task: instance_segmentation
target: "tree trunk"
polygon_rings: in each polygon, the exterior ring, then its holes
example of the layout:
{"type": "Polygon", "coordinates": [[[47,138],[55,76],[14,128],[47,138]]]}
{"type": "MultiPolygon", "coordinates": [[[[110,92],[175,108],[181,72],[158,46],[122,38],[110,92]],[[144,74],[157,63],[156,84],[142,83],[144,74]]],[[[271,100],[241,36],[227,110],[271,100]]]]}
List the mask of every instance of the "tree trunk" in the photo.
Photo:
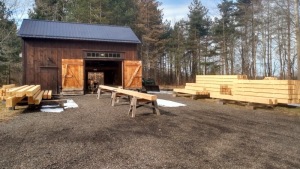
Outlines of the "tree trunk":
{"type": "Polygon", "coordinates": [[[287,24],[288,32],[287,34],[288,38],[287,36],[288,44],[288,68],[287,67],[288,71],[287,69],[288,76],[288,80],[291,80],[292,79],[291,74],[291,30],[290,32],[291,28],[290,30],[291,25],[290,14],[290,0],[286,1],[288,2],[287,19],[287,24]]]}
{"type": "Polygon", "coordinates": [[[296,33],[297,49],[297,54],[298,66],[297,79],[300,80],[300,32],[299,17],[299,0],[295,0],[295,7],[296,23],[295,27],[296,33]]]}

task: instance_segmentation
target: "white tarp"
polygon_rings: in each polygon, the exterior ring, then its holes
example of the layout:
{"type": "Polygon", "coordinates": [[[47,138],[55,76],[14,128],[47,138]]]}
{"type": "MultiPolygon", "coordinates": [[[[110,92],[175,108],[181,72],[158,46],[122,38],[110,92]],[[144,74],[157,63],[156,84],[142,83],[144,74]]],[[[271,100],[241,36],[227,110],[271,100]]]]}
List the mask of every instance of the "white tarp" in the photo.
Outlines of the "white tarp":
{"type": "Polygon", "coordinates": [[[300,107],[300,104],[287,104],[290,106],[300,107]]]}
{"type": "Polygon", "coordinates": [[[173,91],[165,91],[161,90],[160,92],[151,91],[147,91],[147,93],[152,94],[173,94],[173,91]]]}
{"type": "Polygon", "coordinates": [[[45,105],[41,106],[40,112],[41,110],[41,112],[52,113],[60,113],[64,111],[64,109],[59,106],[61,105],[45,105]]]}
{"type": "Polygon", "coordinates": [[[65,109],[70,108],[78,108],[78,106],[72,99],[68,99],[67,102],[68,103],[64,103],[64,107],[65,109]]]}
{"type": "Polygon", "coordinates": [[[41,112],[54,113],[60,113],[64,111],[64,109],[62,108],[43,108],[42,107],[41,112]]]}
{"type": "Polygon", "coordinates": [[[158,106],[165,107],[174,107],[187,106],[184,104],[175,102],[167,100],[159,99],[157,99],[157,102],[158,106]]]}
{"type": "Polygon", "coordinates": [[[78,106],[72,99],[68,99],[66,103],[64,103],[63,108],[59,105],[45,105],[41,106],[41,112],[54,113],[60,113],[64,111],[64,109],[71,108],[78,108],[78,106]]]}

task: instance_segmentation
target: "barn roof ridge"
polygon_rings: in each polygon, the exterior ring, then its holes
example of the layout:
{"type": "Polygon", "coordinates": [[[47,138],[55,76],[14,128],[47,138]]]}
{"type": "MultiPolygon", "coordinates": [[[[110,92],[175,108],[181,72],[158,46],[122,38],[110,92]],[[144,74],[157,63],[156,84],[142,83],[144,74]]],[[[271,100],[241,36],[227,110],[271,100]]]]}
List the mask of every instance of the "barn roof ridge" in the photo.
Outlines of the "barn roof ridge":
{"type": "Polygon", "coordinates": [[[130,28],[129,26],[123,25],[125,26],[117,25],[113,25],[98,23],[90,23],[76,22],[60,21],[49,20],[33,19],[22,19],[25,20],[37,21],[48,22],[63,23],[70,24],[74,24],[87,25],[102,26],[115,27],[119,27],[130,28]]]}
{"type": "Polygon", "coordinates": [[[78,40],[97,41],[108,42],[131,43],[137,43],[135,44],[141,43],[140,41],[130,27],[126,26],[109,25],[99,24],[84,23],[70,22],[66,22],[46,20],[30,19],[24,19],[17,35],[23,38],[38,38],[55,39],[78,40]]]}

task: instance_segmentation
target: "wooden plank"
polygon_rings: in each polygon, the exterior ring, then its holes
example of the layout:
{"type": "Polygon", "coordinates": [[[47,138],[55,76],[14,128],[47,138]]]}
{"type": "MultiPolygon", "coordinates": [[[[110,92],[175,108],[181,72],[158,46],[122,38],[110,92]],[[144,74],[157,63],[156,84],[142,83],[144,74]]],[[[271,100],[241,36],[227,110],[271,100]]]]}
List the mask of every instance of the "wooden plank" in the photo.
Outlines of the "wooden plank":
{"type": "Polygon", "coordinates": [[[299,94],[296,92],[298,92],[297,90],[287,89],[273,89],[275,88],[269,89],[271,88],[267,89],[253,88],[236,88],[235,87],[234,92],[242,93],[243,92],[247,92],[258,93],[262,95],[267,94],[284,94],[288,95],[291,94],[299,94]]]}
{"type": "Polygon", "coordinates": [[[252,96],[266,98],[273,98],[288,99],[297,99],[299,98],[298,95],[289,94],[285,94],[269,93],[261,93],[247,92],[243,91],[245,92],[239,92],[236,91],[235,90],[234,95],[245,96],[252,96]]]}
{"type": "Polygon", "coordinates": [[[176,90],[176,88],[172,90],[175,92],[180,93],[190,94],[195,95],[208,95],[211,93],[208,91],[198,91],[185,89],[181,89],[177,88],[176,90]]]}
{"type": "Polygon", "coordinates": [[[33,87],[26,91],[26,95],[27,97],[31,97],[35,95],[41,88],[41,86],[39,85],[37,85],[33,87]]]}
{"type": "Polygon", "coordinates": [[[40,89],[36,92],[35,93],[33,96],[28,96],[28,104],[30,105],[35,104],[35,99],[38,95],[40,93],[40,89]]]}
{"type": "Polygon", "coordinates": [[[185,85],[185,89],[190,90],[202,91],[206,91],[206,88],[202,87],[186,86],[185,85]]]}
{"type": "Polygon", "coordinates": [[[100,90],[101,89],[104,89],[112,91],[116,91],[117,89],[117,88],[109,86],[103,85],[99,85],[100,90]]]}
{"type": "Polygon", "coordinates": [[[205,78],[207,79],[209,78],[224,79],[247,79],[247,75],[196,75],[196,79],[199,78],[197,79],[201,78],[205,78]]]}
{"type": "Polygon", "coordinates": [[[52,97],[52,90],[49,90],[47,95],[47,99],[51,99],[52,97]]]}
{"type": "Polygon", "coordinates": [[[205,84],[203,83],[199,84],[201,83],[196,84],[198,83],[193,84],[189,83],[190,84],[186,84],[186,86],[201,87],[206,88],[204,89],[210,88],[214,89],[213,88],[217,89],[220,88],[220,85],[226,85],[231,88],[232,88],[234,84],[218,83],[220,84],[216,83],[210,82],[212,83],[205,83],[205,84]]]}
{"type": "Polygon", "coordinates": [[[252,103],[257,103],[271,105],[275,105],[277,104],[277,100],[272,98],[266,98],[256,97],[240,96],[225,95],[217,94],[211,94],[210,97],[212,98],[223,99],[227,100],[240,101],[252,103]]]}
{"type": "Polygon", "coordinates": [[[3,84],[2,89],[9,89],[15,87],[15,84],[10,84],[8,85],[4,85],[3,84]]]}
{"type": "Polygon", "coordinates": [[[12,108],[16,106],[16,104],[25,98],[25,96],[21,97],[18,97],[12,96],[7,98],[6,99],[6,107],[8,108],[12,108]]]}
{"type": "Polygon", "coordinates": [[[17,91],[16,92],[16,97],[22,97],[26,95],[27,90],[28,90],[35,86],[36,85],[31,85],[29,86],[28,86],[17,91]]]}
{"type": "Polygon", "coordinates": [[[48,94],[49,90],[45,90],[43,94],[43,98],[42,96],[43,99],[48,99],[48,94]]]}
{"type": "Polygon", "coordinates": [[[262,84],[234,84],[234,88],[250,88],[265,89],[271,89],[286,90],[298,90],[298,89],[297,85],[289,85],[281,84],[283,85],[269,84],[270,85],[262,84]]]}
{"type": "Polygon", "coordinates": [[[40,91],[36,97],[34,99],[34,103],[35,105],[39,105],[43,97],[44,90],[43,90],[41,91],[40,91]]]}
{"type": "Polygon", "coordinates": [[[6,96],[8,97],[16,95],[16,93],[17,91],[22,89],[28,87],[28,85],[23,85],[25,86],[22,86],[15,88],[8,89],[8,91],[6,91],[6,96]]]}
{"type": "Polygon", "coordinates": [[[156,95],[152,95],[144,93],[139,93],[141,92],[134,91],[123,89],[117,88],[117,91],[116,92],[122,93],[128,95],[139,98],[148,99],[146,100],[152,101],[157,100],[157,96],[156,95]]]}
{"type": "Polygon", "coordinates": [[[298,80],[237,80],[239,81],[235,81],[239,84],[251,84],[255,85],[253,84],[268,85],[299,85],[300,83],[300,81],[298,80]]]}

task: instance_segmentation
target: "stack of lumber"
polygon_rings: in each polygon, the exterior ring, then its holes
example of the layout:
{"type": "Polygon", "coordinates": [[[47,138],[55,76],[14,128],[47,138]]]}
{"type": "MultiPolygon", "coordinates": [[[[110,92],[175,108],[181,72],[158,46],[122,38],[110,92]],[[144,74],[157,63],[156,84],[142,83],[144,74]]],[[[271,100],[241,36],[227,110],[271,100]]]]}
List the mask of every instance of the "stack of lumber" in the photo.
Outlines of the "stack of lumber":
{"type": "Polygon", "coordinates": [[[238,80],[234,82],[233,95],[224,95],[215,93],[210,96],[213,98],[215,98],[231,100],[248,102],[253,103],[258,103],[262,104],[275,105],[279,103],[284,104],[300,104],[300,81],[292,80],[238,80]]]}
{"type": "Polygon", "coordinates": [[[52,97],[52,91],[50,90],[41,90],[41,86],[39,85],[23,85],[25,86],[16,87],[8,89],[6,92],[5,101],[6,99],[6,107],[9,108],[14,108],[18,102],[22,101],[23,99],[27,97],[28,105],[39,105],[42,99],[51,99],[52,97]]]}
{"type": "Polygon", "coordinates": [[[247,79],[247,75],[197,75],[196,78],[196,83],[186,83],[186,84],[184,89],[174,89],[175,94],[176,93],[183,93],[195,95],[208,95],[208,96],[214,93],[221,94],[219,93],[227,94],[231,95],[231,93],[234,81],[240,79],[247,79]]]}
{"type": "Polygon", "coordinates": [[[10,84],[8,85],[3,85],[1,89],[0,87],[0,100],[5,100],[6,96],[6,92],[11,88],[15,87],[15,84],[10,84]]]}
{"type": "Polygon", "coordinates": [[[235,87],[235,96],[239,97],[240,96],[244,96],[250,97],[256,99],[266,99],[264,98],[275,100],[273,101],[276,105],[276,103],[289,104],[299,104],[300,102],[300,81],[294,80],[248,80],[244,81],[237,81],[235,87]]]}

